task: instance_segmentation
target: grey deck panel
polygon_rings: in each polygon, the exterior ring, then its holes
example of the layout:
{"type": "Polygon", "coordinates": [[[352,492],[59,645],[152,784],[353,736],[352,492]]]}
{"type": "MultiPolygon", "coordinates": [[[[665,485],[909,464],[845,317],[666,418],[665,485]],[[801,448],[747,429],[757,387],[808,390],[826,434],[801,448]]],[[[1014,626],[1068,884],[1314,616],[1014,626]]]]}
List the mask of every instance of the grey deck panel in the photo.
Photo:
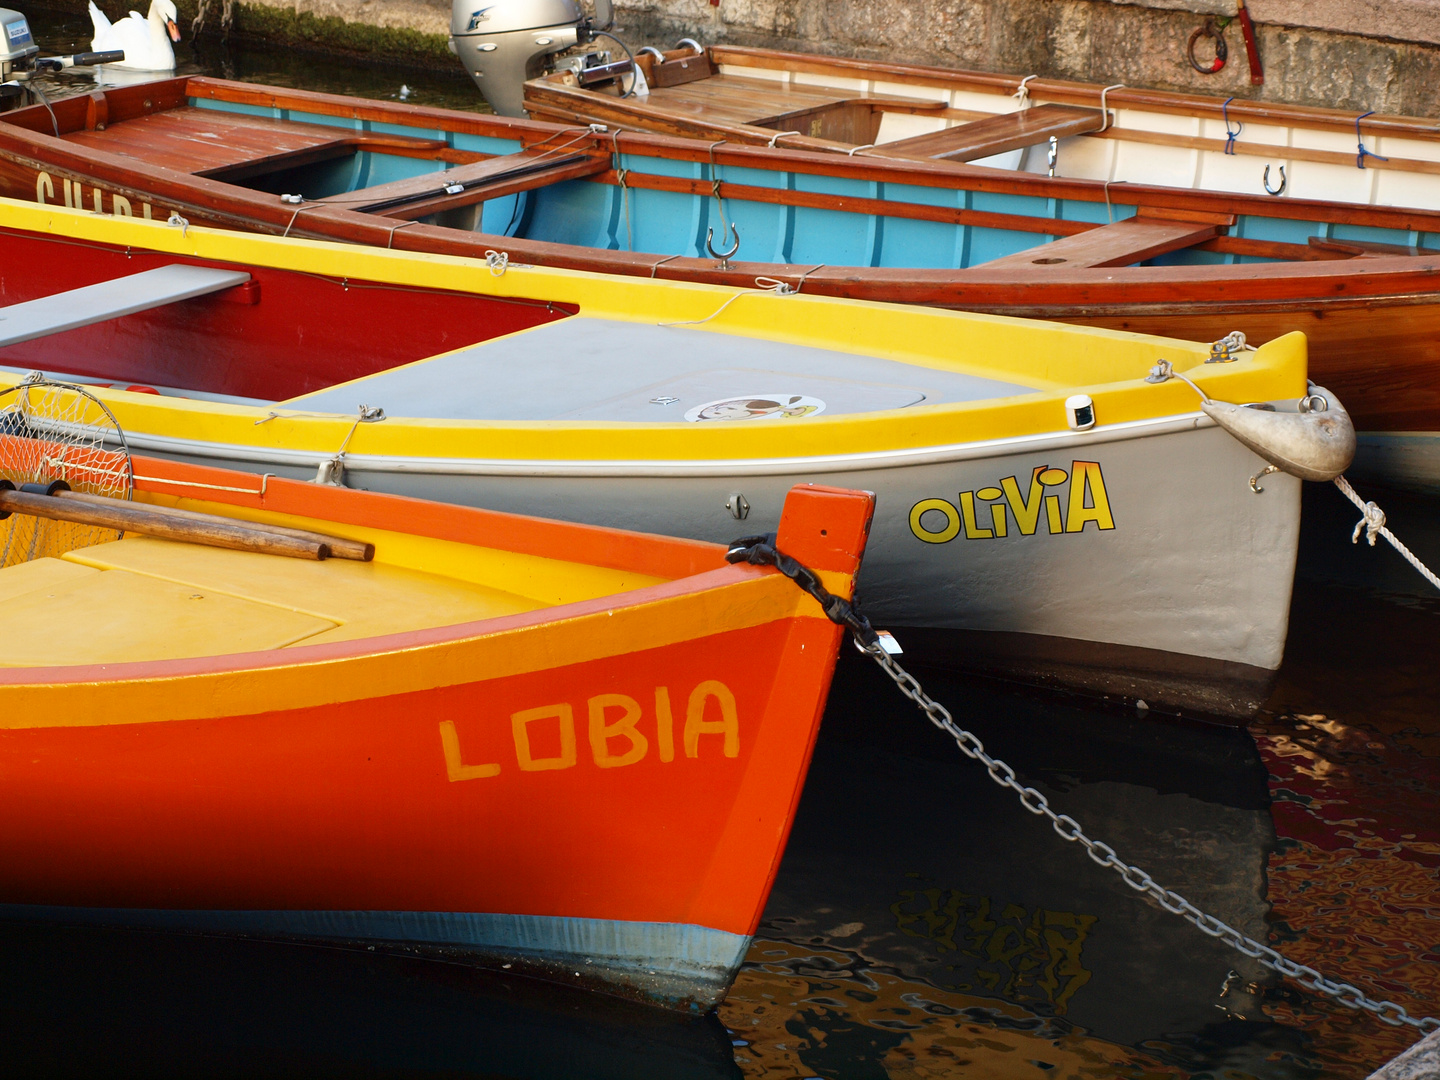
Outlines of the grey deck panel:
{"type": "Polygon", "coordinates": [[[220,291],[250,281],[249,273],[178,264],[174,264],[0,308],[0,346],[6,346],[93,324],[220,291]]]}
{"type": "Polygon", "coordinates": [[[674,422],[682,420],[687,410],[718,399],[800,394],[824,400],[827,415],[868,412],[912,405],[981,400],[1036,392],[1029,386],[825,349],[684,328],[576,316],[287,401],[284,405],[351,414],[360,403],[383,407],[388,415],[416,418],[493,420],[674,422]],[[652,398],[678,398],[666,405],[652,404],[652,398]]]}

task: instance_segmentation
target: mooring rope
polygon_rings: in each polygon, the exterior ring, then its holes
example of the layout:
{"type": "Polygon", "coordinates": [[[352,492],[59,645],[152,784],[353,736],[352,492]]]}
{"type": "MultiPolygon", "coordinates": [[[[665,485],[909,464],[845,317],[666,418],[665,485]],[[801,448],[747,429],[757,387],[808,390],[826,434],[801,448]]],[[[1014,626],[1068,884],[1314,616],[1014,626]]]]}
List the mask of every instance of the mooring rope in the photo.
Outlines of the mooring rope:
{"type": "Polygon", "coordinates": [[[1432,571],[1403,543],[1386,526],[1386,516],[1376,503],[1363,501],[1345,477],[1341,475],[1332,482],[1362,513],[1362,518],[1355,526],[1352,536],[1352,544],[1357,543],[1363,530],[1369,545],[1374,548],[1377,534],[1389,543],[1433,586],[1440,590],[1440,578],[1432,571]]]}

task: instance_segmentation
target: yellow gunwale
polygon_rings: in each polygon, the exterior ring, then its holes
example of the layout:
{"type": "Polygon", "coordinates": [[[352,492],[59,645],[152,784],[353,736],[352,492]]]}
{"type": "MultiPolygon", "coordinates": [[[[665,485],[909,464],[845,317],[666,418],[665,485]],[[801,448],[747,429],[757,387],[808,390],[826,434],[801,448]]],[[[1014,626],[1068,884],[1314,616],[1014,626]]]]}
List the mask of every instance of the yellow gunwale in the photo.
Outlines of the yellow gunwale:
{"type": "MultiPolygon", "coordinates": [[[[1177,381],[1155,386],[1142,378],[1162,356],[1183,372],[1201,365],[1209,352],[1205,345],[1107,330],[936,309],[744,290],[741,297],[696,331],[778,340],[1033,385],[1033,395],[809,419],[793,423],[705,425],[679,423],[450,421],[396,417],[357,428],[347,450],[351,455],[516,461],[723,461],[875,453],[1066,431],[1062,399],[1080,391],[1093,397],[1102,425],[1193,415],[1198,404],[1194,391],[1177,381]]],[[[657,324],[708,318],[737,293],[725,287],[604,275],[515,264],[497,278],[483,262],[455,257],[187,227],[0,199],[5,228],[215,261],[406,286],[576,305],[584,316],[657,324]]],[[[354,416],[281,415],[257,426],[270,410],[96,388],[126,430],[219,445],[334,453],[351,429],[354,416]]],[[[1307,386],[1304,335],[1290,333],[1236,362],[1194,373],[1210,396],[1239,403],[1301,396],[1307,386]]]]}
{"type": "MultiPolygon", "coordinates": [[[[668,646],[687,640],[797,617],[826,618],[816,602],[781,574],[736,565],[620,595],[481,621],[344,642],[190,659],[72,667],[0,669],[0,729],[99,726],[241,716],[363,700],[508,677],[668,646]]],[[[822,572],[828,588],[849,595],[849,576],[822,572]]]]}

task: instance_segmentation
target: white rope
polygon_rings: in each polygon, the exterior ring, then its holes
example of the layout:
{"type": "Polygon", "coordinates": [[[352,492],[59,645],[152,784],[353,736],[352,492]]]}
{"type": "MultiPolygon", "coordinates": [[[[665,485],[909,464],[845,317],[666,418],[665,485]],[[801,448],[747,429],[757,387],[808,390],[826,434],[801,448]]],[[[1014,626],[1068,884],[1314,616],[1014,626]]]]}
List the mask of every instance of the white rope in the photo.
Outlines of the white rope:
{"type": "Polygon", "coordinates": [[[1388,542],[1435,588],[1440,589],[1440,578],[1433,572],[1401,542],[1393,534],[1386,526],[1386,516],[1375,502],[1363,502],[1343,474],[1333,480],[1336,486],[1362,513],[1362,518],[1356,525],[1352,534],[1352,543],[1357,543],[1363,530],[1370,546],[1374,547],[1377,534],[1381,536],[1388,542]]]}
{"type": "Polygon", "coordinates": [[[1032,74],[1023,78],[1018,87],[1016,92],[1011,96],[1017,99],[1018,102],[1017,111],[1022,111],[1031,107],[1030,95],[1027,84],[1038,76],[1032,74]]]}
{"type": "Polygon", "coordinates": [[[492,276],[499,277],[504,275],[508,267],[509,252],[498,252],[492,249],[487,249],[485,253],[485,260],[492,276]]]}
{"type": "Polygon", "coordinates": [[[796,295],[799,290],[780,280],[766,277],[757,277],[756,282],[757,290],[739,290],[728,299],[712,314],[702,319],[658,323],[657,326],[666,327],[688,325],[698,325],[711,321],[742,296],[755,295],[759,292],[768,292],[778,296],[796,295]]]}
{"type": "Polygon", "coordinates": [[[150,483],[174,485],[202,489],[234,492],[255,495],[264,497],[268,486],[268,479],[277,474],[263,473],[261,479],[261,485],[258,489],[206,483],[194,481],[135,475],[134,480],[150,483]]]}

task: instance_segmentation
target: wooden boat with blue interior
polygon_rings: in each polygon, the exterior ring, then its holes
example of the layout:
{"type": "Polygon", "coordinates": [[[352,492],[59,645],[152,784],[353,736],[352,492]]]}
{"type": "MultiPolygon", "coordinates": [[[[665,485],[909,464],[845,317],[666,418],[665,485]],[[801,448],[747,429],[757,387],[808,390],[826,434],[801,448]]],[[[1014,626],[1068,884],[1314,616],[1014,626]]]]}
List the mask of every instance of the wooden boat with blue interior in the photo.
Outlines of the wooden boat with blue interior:
{"type": "Polygon", "coordinates": [[[360,243],[389,248],[612,273],[1022,315],[1195,340],[1217,340],[1237,330],[1257,345],[1299,329],[1309,338],[1311,374],[1346,400],[1363,435],[1357,469],[1396,482],[1440,486],[1434,431],[1440,430],[1440,210],[1202,191],[820,151],[591,129],[191,77],[73,97],[0,119],[0,195],[105,213],[360,243]]]}

